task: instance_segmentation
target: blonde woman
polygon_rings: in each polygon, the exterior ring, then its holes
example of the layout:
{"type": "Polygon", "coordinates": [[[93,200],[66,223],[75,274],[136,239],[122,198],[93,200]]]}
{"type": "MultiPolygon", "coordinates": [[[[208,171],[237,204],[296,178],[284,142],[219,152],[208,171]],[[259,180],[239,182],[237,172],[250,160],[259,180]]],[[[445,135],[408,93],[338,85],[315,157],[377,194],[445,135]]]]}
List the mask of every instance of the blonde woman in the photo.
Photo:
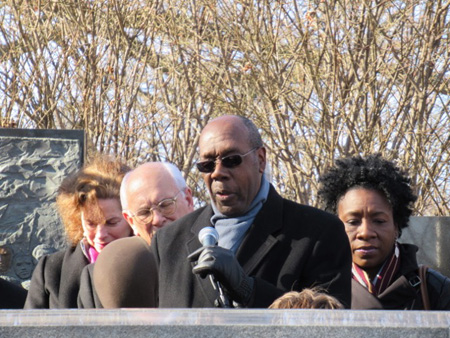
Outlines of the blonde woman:
{"type": "Polygon", "coordinates": [[[102,249],[114,240],[132,235],[132,230],[123,217],[120,201],[120,185],[124,175],[131,169],[119,162],[101,156],[75,174],[65,179],[59,189],[57,199],[57,206],[71,245],[67,250],[44,256],[40,259],[33,274],[30,287],[24,308],[76,308],[81,272],[85,266],[96,261],[98,255],[102,249]]]}

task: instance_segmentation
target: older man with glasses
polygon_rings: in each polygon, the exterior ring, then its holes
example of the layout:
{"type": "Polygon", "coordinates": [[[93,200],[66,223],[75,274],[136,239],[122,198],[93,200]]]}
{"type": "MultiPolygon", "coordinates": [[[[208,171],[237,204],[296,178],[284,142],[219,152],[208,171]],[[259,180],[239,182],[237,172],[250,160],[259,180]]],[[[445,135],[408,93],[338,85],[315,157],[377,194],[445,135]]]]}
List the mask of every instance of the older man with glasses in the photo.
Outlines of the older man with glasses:
{"type": "Polygon", "coordinates": [[[103,253],[95,264],[87,266],[82,273],[78,304],[79,308],[93,308],[106,307],[110,308],[127,307],[154,307],[152,290],[157,286],[157,273],[153,275],[147,271],[154,271],[153,257],[148,248],[156,231],[183,216],[193,211],[193,201],[191,189],[187,185],[180,171],[175,165],[165,162],[149,162],[139,166],[125,175],[121,185],[120,195],[123,216],[133,229],[135,235],[141,238],[127,238],[117,243],[103,253]]]}
{"type": "Polygon", "coordinates": [[[292,202],[281,197],[265,177],[266,151],[257,128],[250,120],[239,116],[221,116],[209,122],[201,132],[199,143],[199,160],[196,164],[197,169],[201,172],[211,199],[211,204],[189,214],[158,231],[153,238],[151,247],[159,272],[159,307],[242,307],[265,308],[285,292],[313,287],[321,288],[349,307],[351,294],[351,254],[343,225],[338,218],[321,210],[292,202]]]}
{"type": "Polygon", "coordinates": [[[127,174],[122,182],[120,195],[123,212],[124,217],[134,230],[135,235],[140,236],[149,244],[156,230],[174,221],[188,213],[193,211],[193,202],[191,189],[187,187],[186,183],[178,168],[171,163],[159,162],[149,162],[141,165],[127,174]]]}

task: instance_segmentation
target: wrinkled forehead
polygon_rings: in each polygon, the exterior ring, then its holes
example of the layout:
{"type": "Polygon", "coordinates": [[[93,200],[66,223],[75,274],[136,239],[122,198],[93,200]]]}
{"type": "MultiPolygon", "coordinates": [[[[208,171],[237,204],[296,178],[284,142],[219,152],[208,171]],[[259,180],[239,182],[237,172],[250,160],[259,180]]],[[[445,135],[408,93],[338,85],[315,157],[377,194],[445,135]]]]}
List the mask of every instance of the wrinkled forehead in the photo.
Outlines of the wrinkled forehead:
{"type": "Polygon", "coordinates": [[[159,203],[162,199],[173,198],[179,191],[175,180],[171,174],[166,170],[157,170],[149,171],[133,177],[127,184],[127,193],[128,205],[130,208],[143,207],[159,203]]]}
{"type": "Polygon", "coordinates": [[[205,129],[202,133],[199,143],[199,153],[200,157],[213,157],[219,155],[224,155],[235,152],[239,153],[247,149],[249,144],[248,135],[248,130],[244,127],[227,125],[222,128],[215,126],[212,128],[205,129]]]}

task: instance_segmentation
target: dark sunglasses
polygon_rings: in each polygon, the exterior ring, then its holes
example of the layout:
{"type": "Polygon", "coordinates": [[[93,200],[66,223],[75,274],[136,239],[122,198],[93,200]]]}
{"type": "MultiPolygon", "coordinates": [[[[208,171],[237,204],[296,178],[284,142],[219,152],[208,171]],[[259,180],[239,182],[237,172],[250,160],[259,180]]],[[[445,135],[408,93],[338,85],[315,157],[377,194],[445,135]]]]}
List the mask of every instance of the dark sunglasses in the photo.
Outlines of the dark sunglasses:
{"type": "Polygon", "coordinates": [[[199,171],[203,173],[212,173],[215,169],[217,161],[220,161],[223,166],[227,168],[233,168],[239,166],[242,162],[244,157],[261,147],[256,147],[244,154],[235,154],[226,156],[219,158],[197,162],[196,166],[199,171]]]}

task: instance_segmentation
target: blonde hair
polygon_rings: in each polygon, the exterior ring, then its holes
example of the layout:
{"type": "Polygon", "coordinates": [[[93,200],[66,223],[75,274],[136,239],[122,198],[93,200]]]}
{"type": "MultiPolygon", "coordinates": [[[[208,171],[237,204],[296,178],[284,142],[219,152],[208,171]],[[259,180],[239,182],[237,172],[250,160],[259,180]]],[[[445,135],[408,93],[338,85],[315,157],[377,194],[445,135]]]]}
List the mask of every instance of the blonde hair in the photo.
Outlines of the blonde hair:
{"type": "Polygon", "coordinates": [[[271,309],[297,309],[301,308],[320,309],[343,309],[344,307],[336,298],[318,289],[305,289],[300,292],[292,291],[285,294],[280,297],[273,302],[269,307],[271,309]]]}
{"type": "Polygon", "coordinates": [[[92,217],[103,217],[98,205],[98,199],[117,199],[120,206],[120,186],[125,173],[131,170],[128,166],[107,156],[101,155],[96,157],[93,161],[85,166],[77,172],[64,179],[58,190],[56,202],[58,210],[65,228],[67,236],[74,247],[83,237],[83,229],[81,223],[81,212],[87,213],[92,217]]]}

